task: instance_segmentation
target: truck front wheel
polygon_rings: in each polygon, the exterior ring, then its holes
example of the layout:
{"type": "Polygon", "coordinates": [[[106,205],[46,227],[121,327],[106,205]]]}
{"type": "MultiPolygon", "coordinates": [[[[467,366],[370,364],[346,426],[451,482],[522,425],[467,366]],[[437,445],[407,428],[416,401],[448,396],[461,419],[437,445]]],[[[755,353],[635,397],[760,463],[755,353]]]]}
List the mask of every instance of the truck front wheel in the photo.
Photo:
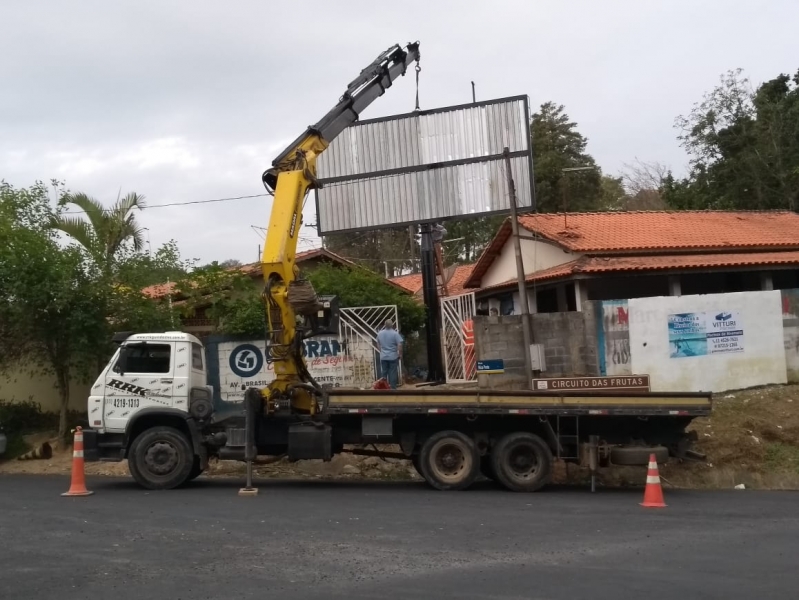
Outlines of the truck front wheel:
{"type": "Polygon", "coordinates": [[[136,437],[131,446],[128,458],[129,469],[135,481],[144,488],[154,490],[173,489],[188,481],[194,467],[194,454],[189,441],[183,433],[172,427],[160,426],[146,430],[136,437]]]}
{"type": "Polygon", "coordinates": [[[472,439],[458,431],[443,431],[435,434],[426,440],[421,449],[419,460],[419,466],[423,476],[429,485],[438,490],[462,490],[468,488],[475,480],[480,471],[480,458],[478,449],[472,439]]]}
{"type": "Polygon", "coordinates": [[[497,481],[508,490],[516,492],[532,492],[536,491],[548,483],[551,474],[553,458],[550,449],[540,437],[526,432],[517,432],[505,435],[493,449],[491,455],[493,470],[497,481]]]}

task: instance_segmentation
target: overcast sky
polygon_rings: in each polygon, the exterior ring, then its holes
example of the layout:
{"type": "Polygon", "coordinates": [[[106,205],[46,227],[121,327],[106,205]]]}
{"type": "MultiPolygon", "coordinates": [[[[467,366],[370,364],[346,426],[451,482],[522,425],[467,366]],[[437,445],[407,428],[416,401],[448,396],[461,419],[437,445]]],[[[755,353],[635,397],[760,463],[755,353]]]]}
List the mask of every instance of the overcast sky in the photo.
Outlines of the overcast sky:
{"type": "MultiPolygon", "coordinates": [[[[742,67],[755,84],[799,68],[798,1],[667,1],[407,0],[401,2],[306,0],[302,2],[244,1],[2,0],[0,12],[0,178],[18,187],[54,177],[109,204],[129,190],[145,195],[150,205],[262,194],[261,174],[280,150],[335,104],[349,81],[389,45],[419,39],[422,58],[420,98],[423,109],[468,102],[471,98],[470,80],[475,80],[479,100],[527,93],[534,108],[549,100],[561,103],[589,141],[588,149],[606,173],[614,174],[633,159],[661,162],[682,173],[688,159],[675,140],[674,117],[688,112],[727,70],[742,67]]],[[[270,208],[269,198],[260,197],[210,204],[148,209],[138,217],[150,231],[152,248],[174,238],[186,259],[255,261],[263,235],[270,208]]],[[[406,77],[372,105],[363,116],[371,118],[413,110],[415,89],[413,77],[406,77]]],[[[312,229],[305,228],[303,247],[319,243],[312,229]]]]}

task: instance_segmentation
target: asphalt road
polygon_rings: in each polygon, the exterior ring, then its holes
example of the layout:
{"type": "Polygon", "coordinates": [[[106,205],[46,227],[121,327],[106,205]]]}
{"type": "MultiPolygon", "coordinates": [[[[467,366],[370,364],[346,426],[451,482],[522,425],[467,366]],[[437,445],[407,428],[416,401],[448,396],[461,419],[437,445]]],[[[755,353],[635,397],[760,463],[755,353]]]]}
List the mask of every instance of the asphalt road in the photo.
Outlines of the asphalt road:
{"type": "Polygon", "coordinates": [[[69,482],[62,477],[0,476],[0,598],[149,600],[278,598],[417,599],[611,599],[796,598],[799,580],[799,494],[790,492],[691,492],[666,490],[667,509],[640,508],[641,492],[602,490],[593,495],[582,489],[553,489],[529,495],[507,493],[487,485],[462,493],[436,493],[417,483],[301,482],[263,481],[257,498],[238,497],[238,480],[198,481],[186,489],[164,492],[144,492],[125,479],[90,479],[91,498],[62,498],[69,482]]]}

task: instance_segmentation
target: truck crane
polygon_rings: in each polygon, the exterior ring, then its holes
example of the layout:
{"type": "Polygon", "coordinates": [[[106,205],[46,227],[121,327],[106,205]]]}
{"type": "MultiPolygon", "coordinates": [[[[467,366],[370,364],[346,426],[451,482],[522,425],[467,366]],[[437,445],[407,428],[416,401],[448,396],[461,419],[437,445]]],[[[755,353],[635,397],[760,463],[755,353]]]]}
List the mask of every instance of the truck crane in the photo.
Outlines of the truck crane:
{"type": "Polygon", "coordinates": [[[648,463],[651,452],[661,461],[670,455],[690,456],[692,439],[685,429],[694,418],[710,414],[710,394],[482,390],[426,388],[394,390],[323,389],[312,377],[302,356],[303,338],[336,330],[337,303],[334,297],[319,297],[310,283],[300,277],[295,261],[304,201],[310,190],[318,186],[315,162],[328,145],[415,63],[418,75],[419,42],[392,46],[355,77],[333,109],[280,153],[261,179],[274,198],[262,261],[264,283],[265,359],[273,364],[276,378],[265,388],[248,387],[241,410],[230,411],[208,380],[209,358],[199,338],[184,332],[141,333],[123,332],[115,336],[118,348],[92,386],[86,407],[90,425],[84,432],[85,461],[126,461],[136,483],[147,489],[172,489],[201,475],[213,457],[247,463],[247,490],[252,490],[252,465],[260,457],[287,456],[289,460],[328,459],[344,451],[408,459],[431,487],[438,490],[465,490],[482,474],[512,492],[533,492],[548,484],[554,459],[590,464],[592,471],[600,465],[648,463]],[[376,444],[398,445],[397,453],[376,449],[376,444]]]}
{"type": "Polygon", "coordinates": [[[263,293],[267,327],[266,352],[268,361],[273,362],[276,378],[262,393],[267,414],[282,410],[311,415],[315,414],[324,392],[307,370],[302,351],[303,335],[312,335],[336,318],[334,302],[320,303],[310,282],[299,278],[295,262],[297,242],[302,220],[304,200],[309,191],[318,185],[316,177],[316,159],[341,132],[358,120],[360,114],[390,87],[397,78],[404,75],[411,64],[419,61],[419,42],[414,42],[402,47],[394,45],[381,54],[350,83],[338,103],[318,122],[310,127],[274,159],[271,167],[262,174],[264,186],[273,194],[274,200],[262,258],[262,265],[265,288],[263,293]],[[296,325],[302,319],[303,326],[296,325]]]}

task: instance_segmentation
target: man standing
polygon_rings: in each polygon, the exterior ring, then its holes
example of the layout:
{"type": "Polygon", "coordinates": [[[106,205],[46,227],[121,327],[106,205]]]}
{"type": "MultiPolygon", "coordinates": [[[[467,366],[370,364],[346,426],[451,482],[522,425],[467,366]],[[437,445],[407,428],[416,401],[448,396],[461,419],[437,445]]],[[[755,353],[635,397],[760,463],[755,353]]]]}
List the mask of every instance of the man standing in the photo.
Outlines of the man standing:
{"type": "Polygon", "coordinates": [[[377,335],[377,344],[380,356],[382,374],[387,380],[392,389],[397,389],[399,382],[399,375],[398,371],[399,363],[402,357],[403,337],[395,330],[393,320],[389,319],[385,322],[384,328],[379,331],[377,335]]]}

